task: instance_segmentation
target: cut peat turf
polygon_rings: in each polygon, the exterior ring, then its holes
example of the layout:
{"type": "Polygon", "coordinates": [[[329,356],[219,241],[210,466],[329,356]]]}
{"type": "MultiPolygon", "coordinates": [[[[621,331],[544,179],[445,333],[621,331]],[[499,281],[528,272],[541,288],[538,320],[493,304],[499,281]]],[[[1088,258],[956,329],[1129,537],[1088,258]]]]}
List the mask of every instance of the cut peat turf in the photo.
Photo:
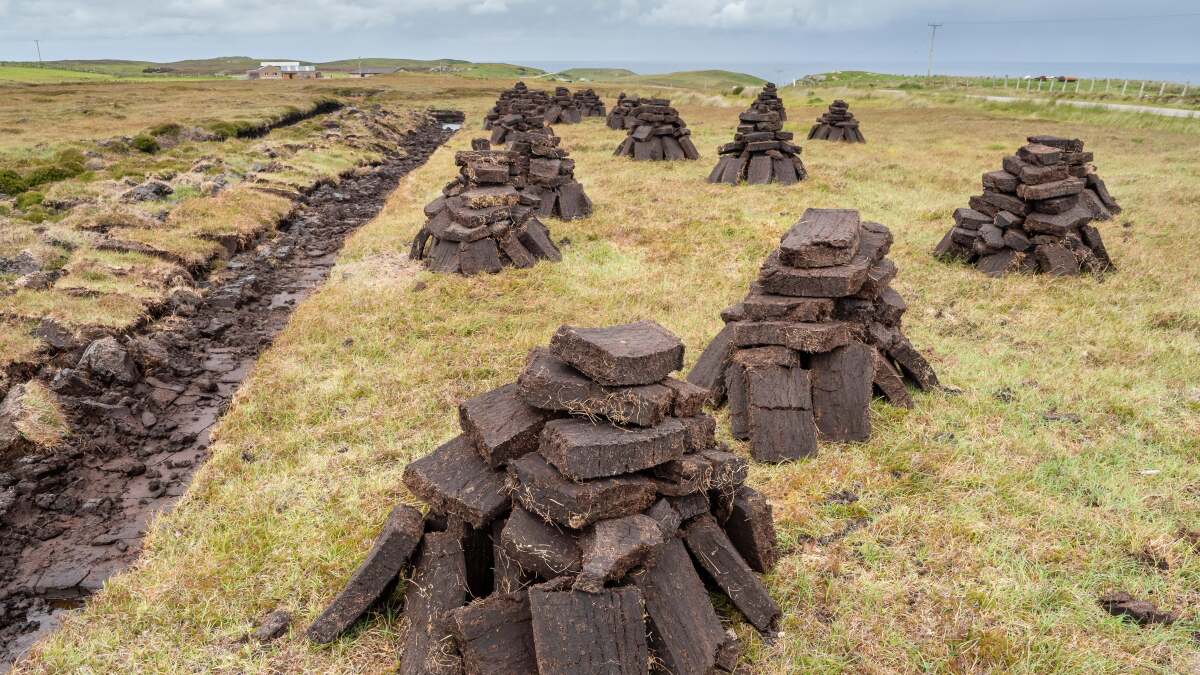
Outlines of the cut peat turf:
{"type": "Polygon", "coordinates": [[[108,355],[133,359],[136,377],[108,381],[96,372],[61,366],[80,362],[80,350],[56,355],[39,375],[58,396],[71,423],[72,436],[63,447],[48,453],[0,458],[0,495],[12,498],[0,500],[0,670],[56,625],[58,611],[78,606],[110,576],[131,564],[139,553],[145,528],[154,514],[172,505],[183,493],[197,467],[206,460],[210,431],[259,356],[286,324],[295,306],[325,280],[347,235],[376,216],[402,176],[419,166],[453,133],[430,117],[406,136],[400,148],[371,170],[348,175],[338,185],[323,184],[307,194],[272,239],[233,256],[226,267],[203,284],[208,289],[201,303],[144,325],[132,335],[107,340],[118,347],[108,355]]]}

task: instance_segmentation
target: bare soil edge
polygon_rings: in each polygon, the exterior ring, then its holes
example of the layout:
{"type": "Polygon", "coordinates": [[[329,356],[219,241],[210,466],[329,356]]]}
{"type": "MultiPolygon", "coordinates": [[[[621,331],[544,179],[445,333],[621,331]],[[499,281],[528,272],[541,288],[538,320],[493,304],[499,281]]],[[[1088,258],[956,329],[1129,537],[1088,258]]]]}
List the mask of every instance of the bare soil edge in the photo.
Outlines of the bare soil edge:
{"type": "Polygon", "coordinates": [[[84,345],[55,354],[37,373],[57,394],[71,424],[72,435],[63,446],[52,451],[0,459],[0,673],[4,671],[38,639],[55,628],[59,612],[78,607],[112,575],[131,565],[139,554],[146,525],[155,514],[169,507],[184,493],[196,469],[206,460],[210,431],[259,356],[283,328],[295,306],[325,280],[347,235],[377,215],[403,175],[418,167],[455,132],[441,111],[404,136],[399,148],[370,171],[349,174],[337,185],[322,184],[304,197],[272,239],[234,255],[227,266],[200,285],[207,289],[198,306],[174,306],[172,312],[118,339],[129,358],[134,376],[106,382],[77,367],[84,345]]]}

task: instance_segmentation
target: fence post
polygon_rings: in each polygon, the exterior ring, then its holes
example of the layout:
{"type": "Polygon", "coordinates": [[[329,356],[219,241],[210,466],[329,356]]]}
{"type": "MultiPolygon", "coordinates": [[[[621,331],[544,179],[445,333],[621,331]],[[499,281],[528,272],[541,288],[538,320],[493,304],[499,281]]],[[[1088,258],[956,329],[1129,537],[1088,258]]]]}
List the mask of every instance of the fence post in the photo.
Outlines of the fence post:
{"type": "Polygon", "coordinates": [[[1048,93],[1052,94],[1054,92],[1054,88],[1056,80],[1052,79],[1049,82],[1049,84],[1048,93]]]}
{"type": "Polygon", "coordinates": [[[1187,83],[1186,81],[1181,95],[1182,97],[1186,97],[1190,85],[1190,81],[1188,81],[1187,83]]]}
{"type": "Polygon", "coordinates": [[[1092,79],[1090,83],[1090,86],[1088,92],[1090,94],[1094,92],[1095,88],[1096,80],[1092,79]]]}
{"type": "Polygon", "coordinates": [[[1144,97],[1145,86],[1146,82],[1142,80],[1138,96],[1139,99],[1145,98],[1144,97]]]}
{"type": "Polygon", "coordinates": [[[1026,80],[1027,86],[1027,93],[1029,93],[1032,89],[1032,79],[1028,80],[1026,80]]]}
{"type": "Polygon", "coordinates": [[[1166,86],[1166,82],[1164,80],[1161,85],[1160,90],[1159,97],[1162,97],[1165,93],[1166,86]]]}
{"type": "Polygon", "coordinates": [[[1107,94],[1109,91],[1110,84],[1110,80],[1106,77],[1104,93],[1107,94]]]}
{"type": "Polygon", "coordinates": [[[1124,97],[1126,93],[1126,91],[1128,84],[1128,80],[1125,80],[1123,84],[1121,92],[1121,96],[1124,97]]]}
{"type": "Polygon", "coordinates": [[[1043,86],[1043,82],[1039,78],[1038,83],[1038,87],[1037,89],[1039,93],[1042,91],[1043,86]]]}

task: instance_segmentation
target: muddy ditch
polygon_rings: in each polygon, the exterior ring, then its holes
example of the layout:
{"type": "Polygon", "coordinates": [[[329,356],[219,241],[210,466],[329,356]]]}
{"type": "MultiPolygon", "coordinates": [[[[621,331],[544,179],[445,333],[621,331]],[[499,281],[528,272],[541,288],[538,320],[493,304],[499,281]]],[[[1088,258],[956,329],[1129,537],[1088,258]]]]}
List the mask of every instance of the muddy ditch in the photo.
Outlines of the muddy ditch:
{"type": "Polygon", "coordinates": [[[438,113],[404,136],[401,149],[370,170],[352,173],[338,185],[322,184],[306,194],[273,236],[234,255],[226,267],[199,284],[206,292],[172,297],[168,313],[128,334],[72,344],[68,335],[36,376],[56,393],[71,425],[71,438],[56,450],[0,458],[0,672],[57,624],[60,612],[78,607],[113,574],[129,566],[138,556],[147,522],[181,496],[198,466],[206,459],[210,431],[263,350],[284,327],[294,307],[325,280],[347,235],[376,216],[402,176],[419,166],[454,133],[455,124],[438,113]]]}

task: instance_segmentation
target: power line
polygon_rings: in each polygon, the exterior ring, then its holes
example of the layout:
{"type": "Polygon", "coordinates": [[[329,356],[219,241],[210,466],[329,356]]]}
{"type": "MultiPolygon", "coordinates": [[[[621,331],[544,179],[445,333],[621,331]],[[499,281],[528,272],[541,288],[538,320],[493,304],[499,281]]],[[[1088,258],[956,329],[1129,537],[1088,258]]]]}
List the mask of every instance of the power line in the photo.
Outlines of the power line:
{"type": "Polygon", "coordinates": [[[1200,17],[1200,12],[1192,13],[1131,16],[1054,18],[1032,19],[959,21],[947,21],[937,25],[997,25],[1020,24],[1069,23],[1151,20],[1200,17]]]}

